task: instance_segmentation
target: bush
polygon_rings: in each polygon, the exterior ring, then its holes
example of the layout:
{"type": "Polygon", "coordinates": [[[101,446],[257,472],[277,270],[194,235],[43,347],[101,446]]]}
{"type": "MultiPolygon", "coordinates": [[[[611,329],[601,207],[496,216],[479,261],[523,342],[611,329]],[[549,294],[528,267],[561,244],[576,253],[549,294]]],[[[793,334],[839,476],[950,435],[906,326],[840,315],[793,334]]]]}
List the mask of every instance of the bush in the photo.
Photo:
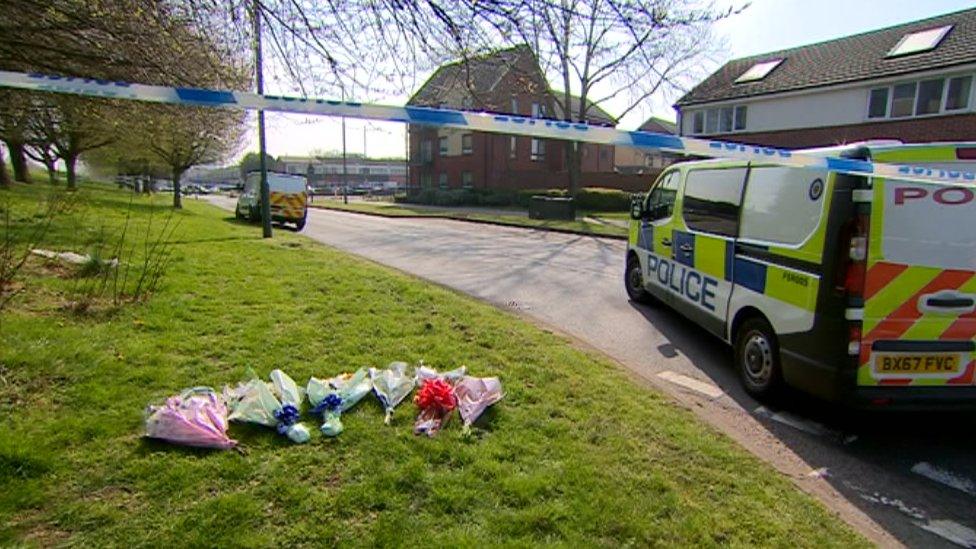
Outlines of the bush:
{"type": "Polygon", "coordinates": [[[621,190],[597,187],[588,187],[581,190],[576,197],[578,209],[592,211],[630,211],[632,193],[621,190]]]}
{"type": "MultiPolygon", "coordinates": [[[[528,208],[532,196],[568,197],[568,191],[561,189],[533,189],[517,190],[489,189],[423,189],[411,195],[394,197],[396,202],[443,206],[456,206],[517,207],[528,208]]],[[[576,198],[576,205],[579,209],[595,211],[629,211],[631,202],[631,193],[615,189],[592,187],[581,189],[576,198]]]]}

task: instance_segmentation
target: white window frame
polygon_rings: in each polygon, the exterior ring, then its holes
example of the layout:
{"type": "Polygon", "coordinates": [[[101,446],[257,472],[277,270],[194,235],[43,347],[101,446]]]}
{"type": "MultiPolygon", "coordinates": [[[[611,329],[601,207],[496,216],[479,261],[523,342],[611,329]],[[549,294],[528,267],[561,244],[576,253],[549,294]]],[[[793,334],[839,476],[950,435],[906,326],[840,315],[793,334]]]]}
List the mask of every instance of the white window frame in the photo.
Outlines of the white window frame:
{"type": "Polygon", "coordinates": [[[688,113],[691,125],[687,135],[722,135],[748,132],[749,109],[750,103],[731,103],[704,108],[697,109],[688,113]],[[726,109],[731,109],[732,113],[731,129],[727,131],[721,130],[721,112],[726,109]],[[715,132],[708,132],[708,111],[716,111],[717,123],[715,132]],[[746,124],[741,128],[737,129],[737,113],[740,108],[745,108],[745,112],[746,124]],[[695,118],[700,114],[702,118],[702,131],[699,132],[695,131],[695,118]]]}
{"type": "Polygon", "coordinates": [[[871,87],[867,88],[866,93],[863,120],[868,122],[918,119],[973,112],[976,108],[976,74],[967,72],[942,75],[934,75],[908,80],[904,80],[871,87]],[[940,101],[940,107],[938,112],[925,114],[916,114],[919,89],[922,82],[941,79],[943,83],[942,97],[940,101]],[[964,78],[971,77],[968,101],[966,108],[947,110],[946,107],[949,90],[949,81],[955,78],[964,78]],[[911,115],[894,117],[891,115],[894,96],[894,88],[898,85],[915,83],[915,94],[913,98],[911,115]],[[871,94],[875,89],[888,89],[885,117],[870,117],[870,108],[871,94]]]}

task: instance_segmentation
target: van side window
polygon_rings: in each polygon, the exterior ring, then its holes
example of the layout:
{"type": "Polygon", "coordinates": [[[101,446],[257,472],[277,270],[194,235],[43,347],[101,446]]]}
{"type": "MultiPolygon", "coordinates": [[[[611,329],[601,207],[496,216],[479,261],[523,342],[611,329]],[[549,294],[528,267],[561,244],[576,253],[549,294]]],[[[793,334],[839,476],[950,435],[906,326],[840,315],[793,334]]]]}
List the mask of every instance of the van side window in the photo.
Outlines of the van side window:
{"type": "Polygon", "coordinates": [[[676,170],[666,174],[652,190],[649,194],[646,205],[646,218],[650,221],[654,221],[667,218],[671,216],[673,211],[680,179],[680,172],[676,170]]]}
{"type": "Polygon", "coordinates": [[[688,227],[693,230],[721,235],[735,237],[738,231],[738,219],[742,193],[746,172],[746,168],[731,168],[727,169],[709,169],[688,171],[683,200],[683,217],[688,227]]]}
{"type": "Polygon", "coordinates": [[[814,232],[819,225],[823,208],[827,172],[777,167],[759,167],[750,171],[742,208],[743,210],[740,238],[791,245],[801,244],[814,232]]]}

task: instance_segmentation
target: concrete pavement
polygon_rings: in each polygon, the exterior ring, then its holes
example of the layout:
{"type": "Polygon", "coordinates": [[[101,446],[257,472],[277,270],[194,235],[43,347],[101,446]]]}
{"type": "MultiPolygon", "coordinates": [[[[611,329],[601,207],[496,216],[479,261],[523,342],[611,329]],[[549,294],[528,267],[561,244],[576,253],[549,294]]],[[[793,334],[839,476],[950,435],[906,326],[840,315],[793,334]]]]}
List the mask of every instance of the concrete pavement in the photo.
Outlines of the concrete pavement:
{"type": "MultiPolygon", "coordinates": [[[[637,305],[628,301],[622,282],[625,243],[614,240],[435,219],[393,219],[325,210],[311,210],[304,234],[318,241],[442,284],[518,313],[565,334],[616,359],[643,381],[657,386],[815,495],[877,544],[933,547],[976,546],[976,462],[976,431],[973,416],[889,414],[874,416],[844,412],[799,395],[779,407],[763,406],[741,391],[731,363],[730,349],[669,309],[637,305]]],[[[233,210],[233,201],[213,196],[210,201],[233,210]]]]}

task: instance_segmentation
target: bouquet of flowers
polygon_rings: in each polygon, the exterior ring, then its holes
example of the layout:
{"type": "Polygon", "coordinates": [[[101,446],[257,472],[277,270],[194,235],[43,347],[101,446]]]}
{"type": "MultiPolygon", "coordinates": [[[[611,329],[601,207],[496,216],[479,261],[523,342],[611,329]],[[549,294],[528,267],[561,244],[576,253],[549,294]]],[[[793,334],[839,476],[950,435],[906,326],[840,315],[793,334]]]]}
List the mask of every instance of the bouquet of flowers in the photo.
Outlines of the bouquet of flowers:
{"type": "Polygon", "coordinates": [[[372,384],[366,369],[360,369],[353,374],[346,373],[326,380],[322,380],[314,377],[310,378],[307,388],[307,396],[313,407],[312,412],[323,416],[324,421],[320,430],[327,436],[335,436],[342,432],[344,428],[340,418],[341,413],[351,408],[363,398],[372,389],[372,384]]]}
{"type": "Polygon", "coordinates": [[[417,383],[421,384],[425,381],[433,379],[441,379],[453,386],[465,376],[466,372],[466,366],[461,366],[454,370],[443,372],[439,372],[435,369],[427,366],[421,362],[416,371],[417,383]]]}
{"type": "Polygon", "coordinates": [[[414,400],[420,411],[414,426],[415,435],[424,434],[432,438],[444,425],[457,405],[452,386],[445,379],[438,377],[432,377],[424,380],[414,400]]]}
{"type": "Polygon", "coordinates": [[[224,390],[231,408],[229,420],[253,423],[276,428],[279,434],[285,435],[295,443],[306,443],[310,437],[308,429],[302,424],[298,422],[300,414],[299,408],[302,400],[302,393],[293,380],[280,370],[274,370],[270,376],[273,383],[269,384],[256,377],[234,389],[224,390]]]}
{"type": "Polygon", "coordinates": [[[147,406],[145,420],[147,437],[165,440],[172,443],[196,447],[223,449],[233,448],[237,443],[226,435],[228,424],[227,409],[222,399],[210,387],[197,387],[186,390],[177,396],[169,397],[162,406],[147,406]]]}
{"type": "Polygon", "coordinates": [[[381,370],[370,368],[369,373],[374,391],[386,411],[384,423],[389,424],[392,418],[394,408],[413,390],[415,383],[415,377],[406,375],[407,364],[403,362],[392,362],[387,369],[381,370]]]}
{"type": "Polygon", "coordinates": [[[500,381],[497,377],[491,377],[481,378],[469,376],[464,376],[454,388],[454,393],[462,420],[464,433],[470,432],[471,426],[488,407],[501,400],[504,396],[500,381]]]}

